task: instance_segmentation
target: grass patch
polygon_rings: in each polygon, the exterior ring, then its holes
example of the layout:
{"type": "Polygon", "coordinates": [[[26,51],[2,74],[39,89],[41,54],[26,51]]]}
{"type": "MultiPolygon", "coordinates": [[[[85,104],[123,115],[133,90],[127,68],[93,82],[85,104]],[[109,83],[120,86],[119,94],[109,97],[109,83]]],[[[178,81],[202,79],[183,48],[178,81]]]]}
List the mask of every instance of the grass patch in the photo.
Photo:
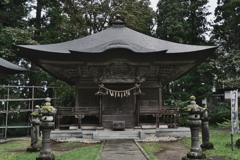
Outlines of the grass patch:
{"type": "Polygon", "coordinates": [[[95,146],[84,147],[72,150],[59,155],[60,154],[55,154],[56,158],[60,160],[60,159],[63,160],[69,160],[69,157],[74,160],[75,159],[92,160],[96,159],[97,156],[100,148],[102,146],[100,145],[93,145],[95,146]]]}
{"type": "Polygon", "coordinates": [[[15,141],[11,141],[0,145],[0,151],[11,150],[21,150],[30,146],[30,140],[19,140],[15,141]]]}
{"type": "MultiPolygon", "coordinates": [[[[239,160],[240,158],[240,149],[235,147],[233,151],[231,149],[231,133],[229,132],[214,131],[210,131],[210,142],[213,143],[214,147],[214,149],[204,151],[205,154],[208,155],[224,157],[233,160],[239,160]]],[[[183,143],[188,147],[190,148],[191,144],[191,138],[184,138],[180,141],[183,143]]],[[[238,139],[240,139],[240,135],[236,134],[233,135],[233,139],[234,147],[237,140],[238,139]]],[[[201,142],[201,137],[200,140],[201,142]]]]}
{"type": "Polygon", "coordinates": [[[152,154],[155,152],[159,152],[157,151],[161,150],[161,148],[158,143],[154,143],[150,142],[152,143],[139,143],[140,145],[152,160],[158,160],[158,158],[157,158],[152,154]]]}
{"type": "MultiPolygon", "coordinates": [[[[30,140],[19,140],[17,141],[13,141],[5,143],[0,145],[0,160],[4,159],[5,160],[33,160],[41,153],[39,152],[32,153],[26,152],[14,152],[14,150],[26,150],[30,145],[30,140]]],[[[70,151],[62,152],[56,152],[52,151],[52,152],[55,156],[57,160],[66,160],[75,159],[94,160],[97,156],[101,146],[101,144],[97,144],[99,145],[94,145],[86,147],[78,148],[70,151]]],[[[60,145],[62,145],[67,146],[65,147],[79,145],[79,143],[71,142],[68,142],[64,143],[60,143],[60,145]]]]}
{"type": "Polygon", "coordinates": [[[0,152],[0,159],[9,160],[32,160],[37,159],[35,158],[39,155],[38,151],[37,153],[21,152],[22,153],[18,152],[17,153],[11,152],[0,152]]]}
{"type": "Polygon", "coordinates": [[[63,143],[59,143],[57,144],[64,147],[77,146],[80,144],[84,145],[84,143],[74,142],[61,142],[63,143]]]}

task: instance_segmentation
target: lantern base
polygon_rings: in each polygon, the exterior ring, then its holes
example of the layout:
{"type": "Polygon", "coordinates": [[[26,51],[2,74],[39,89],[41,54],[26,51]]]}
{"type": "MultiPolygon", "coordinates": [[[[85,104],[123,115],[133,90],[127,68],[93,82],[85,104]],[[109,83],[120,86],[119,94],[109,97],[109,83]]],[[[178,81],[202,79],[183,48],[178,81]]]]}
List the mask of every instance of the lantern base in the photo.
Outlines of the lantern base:
{"type": "Polygon", "coordinates": [[[53,154],[49,153],[50,154],[40,154],[37,158],[36,156],[36,160],[55,160],[55,156],[53,154]]]}
{"type": "Polygon", "coordinates": [[[39,152],[41,149],[41,147],[37,145],[35,146],[31,146],[27,148],[27,152],[39,152]]]}
{"type": "Polygon", "coordinates": [[[213,144],[209,142],[204,142],[206,143],[201,144],[201,148],[204,150],[213,149],[214,148],[213,144]]]}

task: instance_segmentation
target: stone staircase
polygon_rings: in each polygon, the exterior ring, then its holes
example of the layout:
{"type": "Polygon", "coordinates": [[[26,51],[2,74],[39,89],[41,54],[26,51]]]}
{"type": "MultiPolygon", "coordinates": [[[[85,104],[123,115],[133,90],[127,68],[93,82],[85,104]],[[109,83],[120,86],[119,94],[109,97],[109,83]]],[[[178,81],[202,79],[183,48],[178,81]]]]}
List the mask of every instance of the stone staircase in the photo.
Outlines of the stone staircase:
{"type": "Polygon", "coordinates": [[[125,127],[128,128],[134,128],[136,124],[136,116],[133,114],[119,114],[115,115],[102,115],[102,119],[103,127],[106,128],[112,128],[113,122],[114,121],[124,121],[125,123],[125,127]]]}
{"type": "Polygon", "coordinates": [[[144,139],[149,136],[153,137],[172,136],[185,136],[190,135],[190,129],[188,128],[183,127],[179,127],[176,129],[170,129],[165,127],[165,128],[160,127],[159,129],[134,129],[116,130],[109,129],[91,130],[55,130],[51,131],[51,137],[74,137],[97,140],[107,140],[126,139],[144,139]]]}

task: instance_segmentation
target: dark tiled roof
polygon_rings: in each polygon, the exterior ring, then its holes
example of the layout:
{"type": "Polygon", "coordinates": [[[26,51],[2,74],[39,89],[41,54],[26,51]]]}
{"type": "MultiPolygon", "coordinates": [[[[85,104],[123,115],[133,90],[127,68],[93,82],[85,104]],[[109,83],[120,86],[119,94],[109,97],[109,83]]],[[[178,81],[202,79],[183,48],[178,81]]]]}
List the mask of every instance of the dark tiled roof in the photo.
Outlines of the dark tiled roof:
{"type": "Polygon", "coordinates": [[[134,52],[139,53],[144,53],[159,52],[166,51],[166,53],[184,53],[200,51],[209,49],[216,48],[215,46],[209,46],[189,45],[171,42],[151,37],[140,33],[121,25],[119,26],[114,26],[105,30],[89,36],[82,38],[62,43],[43,45],[21,45],[18,47],[33,50],[37,50],[42,52],[63,53],[70,53],[71,51],[89,53],[101,53],[105,51],[110,49],[121,48],[128,49],[134,52]]]}
{"type": "Polygon", "coordinates": [[[0,59],[0,72],[3,73],[7,74],[7,73],[11,74],[12,73],[23,72],[28,70],[24,68],[10,62],[1,58],[0,59]]]}

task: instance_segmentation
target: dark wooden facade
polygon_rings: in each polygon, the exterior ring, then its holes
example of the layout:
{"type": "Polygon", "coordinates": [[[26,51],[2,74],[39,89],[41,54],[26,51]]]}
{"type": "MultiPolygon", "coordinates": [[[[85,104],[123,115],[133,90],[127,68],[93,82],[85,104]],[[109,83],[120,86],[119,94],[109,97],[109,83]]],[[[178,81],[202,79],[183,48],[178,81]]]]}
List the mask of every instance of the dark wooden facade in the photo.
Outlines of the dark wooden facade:
{"type": "Polygon", "coordinates": [[[170,82],[180,77],[204,61],[215,50],[216,46],[200,46],[180,44],[154,38],[137,32],[125,27],[125,24],[118,20],[113,26],[105,30],[90,36],[67,42],[57,44],[41,45],[24,45],[18,46],[25,56],[27,57],[37,65],[63,81],[76,86],[76,105],[70,108],[64,107],[58,108],[57,123],[57,128],[68,126],[72,124],[62,124],[64,117],[73,117],[74,124],[81,128],[85,126],[95,126],[103,128],[112,128],[114,122],[125,122],[125,128],[143,127],[146,124],[151,124],[157,127],[162,123],[166,123],[175,127],[179,116],[178,107],[166,106],[162,106],[162,99],[161,86],[170,82]],[[100,90],[102,94],[95,94],[100,90]],[[145,94],[143,96],[140,91],[145,94]]]}

